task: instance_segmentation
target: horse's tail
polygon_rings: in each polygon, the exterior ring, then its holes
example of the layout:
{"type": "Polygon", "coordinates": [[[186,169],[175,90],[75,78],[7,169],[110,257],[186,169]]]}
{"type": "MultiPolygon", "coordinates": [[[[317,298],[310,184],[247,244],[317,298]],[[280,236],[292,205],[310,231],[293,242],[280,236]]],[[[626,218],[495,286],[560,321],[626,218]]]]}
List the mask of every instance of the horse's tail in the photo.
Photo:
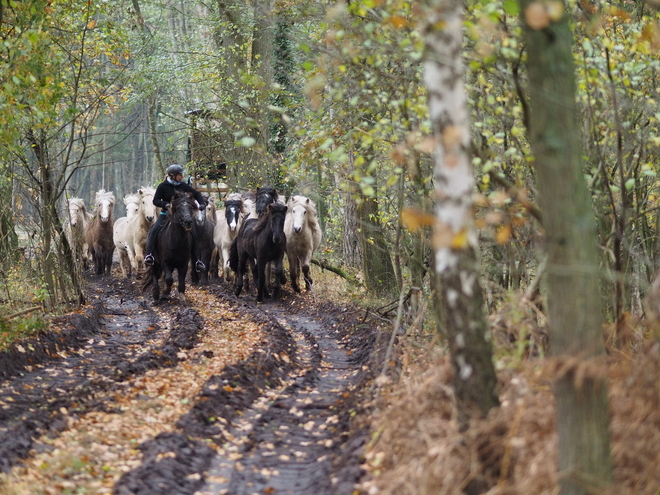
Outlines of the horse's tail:
{"type": "Polygon", "coordinates": [[[237,241],[238,238],[235,238],[232,242],[230,246],[229,261],[229,265],[232,270],[236,273],[238,272],[238,267],[239,261],[237,241]]]}
{"type": "Polygon", "coordinates": [[[144,293],[152,284],[152,274],[153,266],[149,265],[147,269],[142,273],[145,278],[141,288],[142,293],[144,293]]]}

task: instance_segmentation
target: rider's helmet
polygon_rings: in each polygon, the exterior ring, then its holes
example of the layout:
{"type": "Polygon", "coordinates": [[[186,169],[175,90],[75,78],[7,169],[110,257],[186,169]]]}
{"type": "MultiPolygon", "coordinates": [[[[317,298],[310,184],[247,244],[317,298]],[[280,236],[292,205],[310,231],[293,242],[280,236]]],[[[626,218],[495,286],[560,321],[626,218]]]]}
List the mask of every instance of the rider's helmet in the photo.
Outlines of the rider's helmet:
{"type": "Polygon", "coordinates": [[[168,167],[167,171],[167,175],[171,177],[171,178],[175,178],[177,174],[183,174],[184,170],[182,166],[177,164],[173,164],[168,167]]]}

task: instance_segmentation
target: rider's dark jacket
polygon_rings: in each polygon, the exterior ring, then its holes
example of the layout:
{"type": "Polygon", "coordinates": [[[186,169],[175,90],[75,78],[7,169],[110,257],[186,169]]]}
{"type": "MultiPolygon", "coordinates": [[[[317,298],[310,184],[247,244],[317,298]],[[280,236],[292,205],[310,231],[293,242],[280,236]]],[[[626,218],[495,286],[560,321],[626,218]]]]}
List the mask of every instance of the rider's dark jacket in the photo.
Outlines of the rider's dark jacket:
{"type": "Polygon", "coordinates": [[[194,199],[196,199],[200,207],[205,207],[206,203],[200,192],[199,192],[191,186],[184,182],[175,183],[174,181],[169,181],[167,178],[157,186],[153,199],[153,204],[165,211],[166,207],[170,204],[176,191],[183,192],[189,192],[193,194],[194,199]]]}

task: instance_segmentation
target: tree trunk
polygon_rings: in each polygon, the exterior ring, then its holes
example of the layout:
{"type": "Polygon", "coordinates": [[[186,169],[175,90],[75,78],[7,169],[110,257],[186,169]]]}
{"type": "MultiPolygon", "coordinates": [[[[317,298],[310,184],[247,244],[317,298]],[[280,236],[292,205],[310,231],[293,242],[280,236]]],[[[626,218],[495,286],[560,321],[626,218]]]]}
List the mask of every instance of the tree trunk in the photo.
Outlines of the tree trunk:
{"type": "Polygon", "coordinates": [[[356,209],[356,215],[358,222],[358,233],[362,250],[362,264],[367,290],[380,294],[391,294],[398,289],[388,246],[378,220],[378,202],[373,198],[362,197],[356,209]]]}
{"type": "Polygon", "coordinates": [[[543,225],[546,233],[548,306],[551,349],[552,356],[574,359],[576,363],[558,379],[555,389],[562,494],[583,494],[600,492],[612,479],[612,464],[609,448],[609,417],[606,383],[597,373],[588,373],[585,362],[603,353],[601,304],[599,296],[598,257],[594,216],[582,169],[580,139],[575,98],[575,78],[571,48],[572,38],[566,15],[553,21],[548,13],[530,10],[525,16],[530,0],[521,0],[522,20],[529,19],[536,29],[527,26],[524,32],[528,55],[527,59],[531,113],[529,136],[534,154],[540,205],[543,212],[543,225]]]}
{"type": "Polygon", "coordinates": [[[449,343],[454,374],[453,380],[460,422],[465,425],[469,417],[486,415],[490,409],[498,405],[497,381],[492,358],[492,347],[479,278],[479,265],[477,259],[477,236],[473,215],[474,178],[468,152],[470,140],[470,133],[463,77],[462,50],[462,2],[455,0],[444,1],[428,0],[429,9],[425,34],[426,45],[424,78],[429,92],[429,105],[436,143],[435,156],[435,174],[436,224],[434,230],[433,245],[435,252],[436,287],[435,302],[441,306],[442,325],[449,343]]]}

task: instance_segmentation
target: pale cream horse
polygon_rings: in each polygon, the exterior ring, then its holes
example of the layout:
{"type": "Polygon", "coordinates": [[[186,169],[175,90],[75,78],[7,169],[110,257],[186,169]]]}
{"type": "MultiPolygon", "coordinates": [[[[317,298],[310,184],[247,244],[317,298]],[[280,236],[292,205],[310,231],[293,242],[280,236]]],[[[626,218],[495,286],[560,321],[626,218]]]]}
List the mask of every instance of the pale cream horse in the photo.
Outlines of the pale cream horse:
{"type": "Polygon", "coordinates": [[[132,260],[130,259],[126,237],[125,239],[126,225],[128,219],[138,214],[140,203],[138,194],[134,193],[125,196],[123,199],[126,209],[126,216],[116,219],[113,230],[113,241],[118,252],[120,263],[120,267],[124,278],[130,278],[132,275],[132,260]]]}
{"type": "Polygon", "coordinates": [[[320,245],[322,238],[322,232],[317,217],[317,211],[314,202],[305,196],[295,195],[288,200],[288,208],[284,226],[284,230],[286,237],[286,248],[292,286],[296,292],[300,292],[298,281],[300,270],[302,271],[307,291],[311,290],[313,281],[310,275],[310,265],[313,254],[320,245]]]}
{"type": "Polygon", "coordinates": [[[85,231],[92,215],[87,212],[83,199],[75,197],[67,199],[67,217],[64,223],[64,233],[71,249],[75,260],[82,262],[83,268],[87,269],[89,260],[87,244],[85,238],[85,231]]]}
{"type": "Polygon", "coordinates": [[[131,216],[123,217],[116,222],[113,236],[115,244],[120,251],[120,260],[124,277],[131,278],[133,268],[139,273],[145,268],[143,263],[145,252],[147,236],[150,228],[156,222],[157,208],[153,203],[154,189],[150,187],[143,187],[136,193],[138,210],[131,216]]]}

